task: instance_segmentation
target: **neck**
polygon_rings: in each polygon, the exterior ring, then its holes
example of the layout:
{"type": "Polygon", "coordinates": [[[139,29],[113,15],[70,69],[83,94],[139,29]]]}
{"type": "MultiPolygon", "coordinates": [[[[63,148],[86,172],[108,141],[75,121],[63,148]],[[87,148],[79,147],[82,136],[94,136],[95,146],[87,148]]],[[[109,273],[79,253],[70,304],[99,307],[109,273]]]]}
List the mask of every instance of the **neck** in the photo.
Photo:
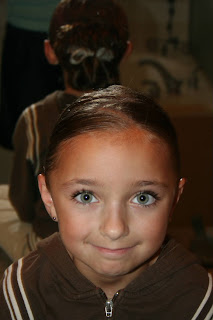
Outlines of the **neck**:
{"type": "Polygon", "coordinates": [[[70,87],[66,87],[64,92],[66,93],[74,96],[79,97],[85,93],[84,91],[79,91],[74,89],[70,87]]]}
{"type": "Polygon", "coordinates": [[[91,92],[93,90],[83,91],[77,90],[73,88],[68,85],[68,81],[67,80],[68,76],[66,71],[64,71],[63,74],[64,78],[65,90],[64,92],[71,95],[78,97],[79,97],[85,93],[87,92],[91,92]]]}

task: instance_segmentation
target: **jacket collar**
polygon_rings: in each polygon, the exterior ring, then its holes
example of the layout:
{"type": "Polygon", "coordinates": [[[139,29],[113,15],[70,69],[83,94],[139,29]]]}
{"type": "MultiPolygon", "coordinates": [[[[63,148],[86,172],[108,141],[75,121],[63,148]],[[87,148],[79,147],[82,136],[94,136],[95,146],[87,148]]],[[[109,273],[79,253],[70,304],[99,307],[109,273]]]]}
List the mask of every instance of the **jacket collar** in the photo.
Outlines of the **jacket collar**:
{"type": "MultiPolygon", "coordinates": [[[[168,239],[164,245],[156,262],[145,270],[123,290],[127,293],[135,293],[145,289],[153,291],[156,285],[157,285],[169,277],[173,277],[178,271],[198,262],[197,258],[191,254],[181,245],[173,239],[168,239]]],[[[78,271],[66,250],[61,240],[59,233],[56,233],[40,242],[38,249],[49,261],[51,266],[65,279],[65,283],[71,295],[73,294],[76,299],[95,294],[99,289],[78,271]]]]}

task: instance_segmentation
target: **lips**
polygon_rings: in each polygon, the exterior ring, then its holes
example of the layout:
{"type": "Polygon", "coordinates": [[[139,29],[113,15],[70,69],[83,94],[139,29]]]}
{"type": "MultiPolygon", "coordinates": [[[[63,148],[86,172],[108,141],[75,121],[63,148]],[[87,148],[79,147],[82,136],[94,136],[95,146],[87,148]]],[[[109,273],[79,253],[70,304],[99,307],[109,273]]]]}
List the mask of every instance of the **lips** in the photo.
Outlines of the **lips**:
{"type": "Polygon", "coordinates": [[[111,255],[121,255],[125,254],[130,251],[133,247],[120,248],[114,249],[107,248],[93,245],[94,249],[95,248],[100,252],[104,254],[111,255]]]}

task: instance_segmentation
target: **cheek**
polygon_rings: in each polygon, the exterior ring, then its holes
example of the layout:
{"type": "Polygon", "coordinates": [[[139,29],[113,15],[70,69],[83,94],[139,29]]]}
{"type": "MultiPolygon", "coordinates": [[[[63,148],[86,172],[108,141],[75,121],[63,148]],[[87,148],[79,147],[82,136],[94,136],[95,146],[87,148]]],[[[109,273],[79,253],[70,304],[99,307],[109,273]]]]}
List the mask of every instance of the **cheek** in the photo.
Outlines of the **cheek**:
{"type": "Polygon", "coordinates": [[[167,230],[168,222],[168,214],[164,214],[164,212],[157,214],[150,214],[148,213],[146,217],[143,218],[135,224],[135,232],[141,237],[143,241],[158,242],[164,239],[167,230]]]}
{"type": "Polygon", "coordinates": [[[87,218],[87,216],[76,213],[70,213],[66,214],[62,215],[64,216],[59,216],[59,229],[61,236],[62,234],[65,240],[66,238],[66,242],[69,241],[77,241],[86,238],[90,232],[92,228],[91,225],[91,219],[87,218]]]}

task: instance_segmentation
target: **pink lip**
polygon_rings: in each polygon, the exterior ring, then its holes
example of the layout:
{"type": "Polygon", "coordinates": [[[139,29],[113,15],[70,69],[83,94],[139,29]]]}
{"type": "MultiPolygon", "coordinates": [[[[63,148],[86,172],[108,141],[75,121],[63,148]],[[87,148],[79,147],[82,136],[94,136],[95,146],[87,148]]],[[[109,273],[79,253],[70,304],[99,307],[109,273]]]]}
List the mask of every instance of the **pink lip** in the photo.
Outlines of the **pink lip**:
{"type": "Polygon", "coordinates": [[[112,249],[96,246],[94,245],[95,248],[100,252],[105,254],[114,255],[121,255],[126,253],[132,249],[134,247],[120,248],[116,249],[112,249]]]}

